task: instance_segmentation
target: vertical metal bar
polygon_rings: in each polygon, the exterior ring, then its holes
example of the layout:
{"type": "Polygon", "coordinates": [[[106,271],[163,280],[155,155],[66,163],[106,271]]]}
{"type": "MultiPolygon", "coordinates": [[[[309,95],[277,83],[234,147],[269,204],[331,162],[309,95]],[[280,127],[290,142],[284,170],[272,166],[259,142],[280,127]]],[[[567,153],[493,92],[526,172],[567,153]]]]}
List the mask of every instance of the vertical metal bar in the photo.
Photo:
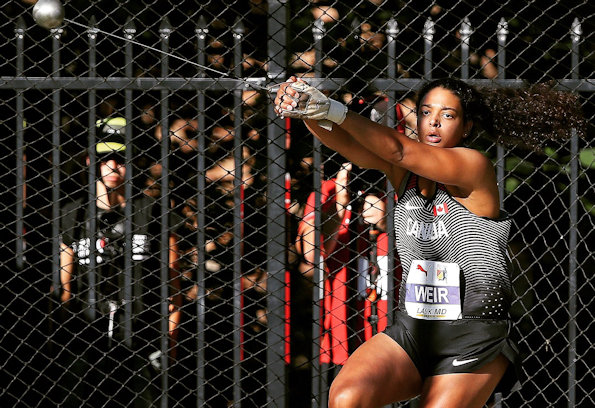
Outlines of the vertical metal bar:
{"type": "MultiPolygon", "coordinates": [[[[169,304],[168,300],[169,294],[169,211],[170,207],[169,200],[169,156],[170,142],[168,113],[169,107],[169,93],[168,89],[163,89],[160,96],[161,138],[161,155],[162,173],[160,182],[161,186],[160,207],[160,224],[161,228],[160,239],[160,255],[161,265],[160,269],[161,283],[161,356],[162,376],[161,381],[162,389],[161,408],[168,408],[168,366],[169,320],[169,304]]],[[[161,41],[161,78],[167,78],[169,70],[169,40],[172,30],[169,19],[165,16],[159,29],[161,41]]]]}
{"type": "MultiPolygon", "coordinates": [[[[578,196],[579,144],[578,135],[576,129],[572,129],[571,144],[570,175],[571,179],[570,188],[570,202],[569,251],[569,317],[570,315],[568,330],[569,343],[568,356],[568,407],[574,407],[576,403],[576,363],[577,359],[576,354],[577,330],[576,324],[577,312],[577,269],[578,265],[577,254],[577,249],[578,233],[577,229],[578,217],[578,196]]],[[[571,65],[571,79],[579,79],[579,45],[581,40],[582,28],[579,21],[576,17],[571,27],[572,50],[571,65]]]]}
{"type": "MultiPolygon", "coordinates": [[[[507,36],[509,33],[508,24],[502,17],[497,27],[498,49],[498,80],[504,80],[506,76],[506,46],[507,36]]],[[[497,154],[496,171],[499,195],[500,207],[504,208],[505,186],[506,181],[505,176],[505,153],[504,148],[501,144],[497,144],[497,154]]]]}
{"type": "MultiPolygon", "coordinates": [[[[241,360],[243,355],[242,332],[242,300],[241,285],[242,265],[241,261],[243,254],[242,246],[243,234],[243,183],[242,174],[243,150],[241,129],[242,121],[242,86],[239,82],[234,92],[234,204],[234,269],[234,368],[233,372],[234,380],[233,390],[234,398],[234,406],[240,407],[241,403],[241,360]]],[[[244,33],[244,27],[239,18],[234,24],[232,31],[234,40],[233,52],[234,58],[234,77],[239,78],[242,74],[242,52],[241,43],[244,33]]]]}
{"type": "MultiPolygon", "coordinates": [[[[87,198],[88,196],[89,232],[90,243],[89,248],[89,265],[88,274],[89,290],[88,297],[90,318],[95,320],[96,314],[96,287],[97,245],[96,247],[97,237],[97,174],[96,135],[97,126],[96,111],[96,90],[91,88],[88,95],[88,153],[89,161],[87,198]]],[[[95,17],[91,16],[89,23],[89,27],[87,31],[89,42],[89,52],[88,56],[89,70],[89,77],[96,77],[96,43],[98,32],[95,17]]]]}
{"type": "MultiPolygon", "coordinates": [[[[286,164],[285,137],[283,121],[274,114],[272,103],[268,105],[267,117],[271,120],[267,130],[267,155],[268,159],[267,174],[267,217],[269,221],[267,231],[267,269],[268,273],[267,288],[267,320],[268,324],[267,339],[267,406],[274,407],[286,407],[285,390],[286,379],[285,370],[285,308],[286,302],[285,295],[285,238],[286,234],[285,189],[285,172],[286,164]]],[[[285,1],[269,0],[268,32],[275,34],[270,36],[267,45],[267,51],[270,58],[268,76],[272,83],[282,75],[282,69],[286,57],[285,53],[286,45],[285,27],[280,23],[286,20],[286,8],[285,1]]]]}
{"type": "MultiPolygon", "coordinates": [[[[395,265],[395,235],[393,217],[394,215],[395,201],[394,187],[387,178],[387,184],[386,188],[387,198],[387,220],[388,250],[388,270],[387,277],[388,281],[387,288],[387,324],[391,325],[394,319],[393,312],[395,305],[395,301],[394,297],[395,291],[395,281],[394,277],[395,265]]],[[[399,32],[397,21],[391,18],[388,23],[387,35],[388,43],[388,74],[389,78],[396,78],[397,72],[396,39],[399,32]]],[[[398,103],[395,91],[389,91],[388,96],[388,127],[394,127],[397,125],[396,104],[398,103]]]]}
{"type": "Polygon", "coordinates": [[[322,303],[324,295],[324,266],[321,257],[320,238],[321,214],[321,187],[322,175],[321,142],[316,138],[314,138],[313,147],[313,181],[315,201],[314,216],[315,233],[314,242],[314,259],[312,309],[313,309],[312,346],[312,403],[313,407],[323,407],[323,402],[320,397],[323,390],[320,351],[323,327],[322,324],[322,303]]]}
{"type": "MultiPolygon", "coordinates": [[[[133,266],[132,259],[133,255],[132,220],[134,210],[133,191],[133,175],[134,167],[132,164],[133,155],[132,128],[133,113],[132,109],[133,97],[131,89],[125,89],[125,117],[126,121],[125,130],[125,143],[127,147],[125,151],[126,172],[125,175],[125,195],[127,203],[124,210],[125,214],[125,243],[124,292],[124,322],[125,342],[128,346],[132,346],[132,303],[133,295],[132,291],[133,281],[133,266]]],[[[125,75],[131,83],[133,79],[133,49],[131,41],[125,41],[125,75]]],[[[129,40],[133,39],[136,33],[136,29],[130,17],[124,27],[124,37],[129,40]]]]}
{"type": "Polygon", "coordinates": [[[461,41],[461,79],[469,79],[469,43],[470,37],[473,32],[469,18],[466,16],[461,25],[460,31],[461,41]]]}
{"type": "MultiPolygon", "coordinates": [[[[498,24],[497,30],[498,52],[497,66],[498,64],[497,77],[500,80],[504,80],[506,76],[506,46],[507,36],[509,33],[507,21],[503,18],[501,18],[498,24]]],[[[505,176],[505,150],[502,144],[498,143],[496,147],[497,160],[496,161],[496,172],[499,197],[499,204],[500,208],[504,208],[505,188],[506,179],[505,176]]],[[[494,408],[501,408],[502,404],[502,392],[496,392],[495,397],[494,408]]]]}
{"type": "MultiPolygon", "coordinates": [[[[396,37],[399,31],[397,22],[393,17],[388,21],[386,30],[387,40],[387,50],[388,52],[387,71],[389,79],[396,79],[397,73],[396,41],[396,37]]],[[[387,109],[387,117],[388,121],[387,123],[389,127],[394,127],[397,125],[396,104],[397,103],[396,96],[396,91],[387,91],[388,98],[387,109]]]]}
{"type": "Polygon", "coordinates": [[[315,77],[320,78],[322,77],[322,61],[323,57],[322,40],[325,34],[325,29],[323,21],[319,18],[320,19],[315,20],[312,28],[314,41],[315,56],[315,60],[314,67],[315,77]]]}
{"type": "Polygon", "coordinates": [[[433,37],[435,33],[435,25],[431,18],[428,18],[424,24],[423,32],[422,34],[424,38],[424,79],[428,80],[432,79],[432,47],[433,37]]]}
{"type": "MultiPolygon", "coordinates": [[[[52,257],[53,265],[57,265],[53,278],[56,291],[60,287],[59,270],[60,261],[59,257],[60,213],[60,185],[61,181],[60,166],[60,99],[60,90],[55,88],[52,92],[52,239],[52,257]]],[[[52,69],[51,76],[59,76],[60,70],[60,39],[63,32],[62,28],[51,29],[52,47],[52,69]]]]}
{"type": "MultiPolygon", "coordinates": [[[[206,187],[205,174],[205,138],[205,111],[206,107],[204,90],[199,90],[198,95],[197,107],[198,115],[198,135],[197,174],[197,238],[196,245],[197,251],[196,282],[198,289],[196,304],[197,326],[197,348],[196,352],[197,360],[197,396],[196,407],[202,407],[205,403],[205,385],[206,381],[205,372],[205,313],[206,309],[205,298],[205,263],[206,259],[205,248],[205,191],[206,187]]],[[[196,31],[198,48],[197,61],[199,65],[198,76],[204,79],[206,71],[202,68],[205,64],[206,37],[208,33],[208,26],[204,17],[200,15],[196,31]]]]}
{"type": "MultiPolygon", "coordinates": [[[[24,144],[24,101],[23,90],[17,90],[16,97],[16,198],[16,229],[15,233],[16,241],[16,264],[17,270],[22,270],[24,266],[24,240],[23,236],[24,226],[24,215],[25,197],[24,193],[25,183],[25,164],[24,157],[25,153],[24,144]]],[[[16,76],[19,77],[24,75],[24,45],[25,23],[23,17],[19,18],[15,29],[16,41],[16,76]]]]}
{"type": "MultiPolygon", "coordinates": [[[[325,403],[323,396],[327,388],[327,383],[321,361],[320,354],[323,328],[322,321],[322,305],[324,297],[324,264],[321,258],[320,238],[321,240],[320,228],[322,219],[321,214],[321,193],[322,171],[321,142],[314,136],[313,145],[313,162],[314,166],[313,173],[313,181],[315,201],[314,212],[314,223],[315,227],[314,246],[313,297],[312,364],[312,407],[323,407],[325,403]]],[[[322,78],[322,39],[324,36],[324,25],[321,19],[317,19],[314,23],[313,28],[313,33],[315,53],[315,66],[314,64],[315,77],[322,78]]]]}
{"type": "Polygon", "coordinates": [[[578,212],[578,166],[579,144],[576,129],[573,129],[571,140],[571,166],[570,205],[569,256],[569,306],[569,315],[568,336],[569,340],[568,359],[568,408],[575,407],[576,399],[576,352],[577,330],[576,326],[577,310],[577,267],[578,263],[577,258],[577,234],[578,212]]]}

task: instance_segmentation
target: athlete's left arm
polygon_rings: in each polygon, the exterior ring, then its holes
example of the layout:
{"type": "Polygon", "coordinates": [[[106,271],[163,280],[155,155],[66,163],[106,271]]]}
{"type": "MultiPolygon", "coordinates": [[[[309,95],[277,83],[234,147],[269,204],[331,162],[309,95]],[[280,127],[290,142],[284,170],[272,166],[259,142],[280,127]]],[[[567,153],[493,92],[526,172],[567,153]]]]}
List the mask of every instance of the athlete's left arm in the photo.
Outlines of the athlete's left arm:
{"type": "Polygon", "coordinates": [[[476,150],[463,147],[445,148],[427,145],[419,142],[408,137],[396,130],[374,122],[353,112],[348,112],[344,121],[340,127],[360,143],[378,155],[385,161],[390,164],[410,171],[422,177],[447,185],[456,186],[470,191],[482,185],[486,176],[493,172],[493,167],[488,159],[476,150]]]}
{"type": "Polygon", "coordinates": [[[463,147],[444,148],[431,146],[421,143],[404,141],[402,156],[398,165],[420,176],[450,186],[455,186],[468,194],[484,190],[491,190],[491,187],[496,187],[495,171],[490,160],[480,152],[474,149],[463,147]]]}

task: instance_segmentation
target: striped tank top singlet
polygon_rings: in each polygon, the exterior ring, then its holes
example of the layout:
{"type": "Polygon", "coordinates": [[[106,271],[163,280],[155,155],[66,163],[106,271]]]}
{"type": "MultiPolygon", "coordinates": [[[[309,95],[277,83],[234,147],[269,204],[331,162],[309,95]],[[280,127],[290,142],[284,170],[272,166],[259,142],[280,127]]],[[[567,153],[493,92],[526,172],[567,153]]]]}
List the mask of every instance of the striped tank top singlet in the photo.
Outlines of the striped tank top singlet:
{"type": "Polygon", "coordinates": [[[497,220],[480,217],[470,212],[453,198],[442,184],[437,184],[435,195],[428,199],[421,195],[415,175],[410,175],[396,205],[394,217],[397,249],[403,269],[403,279],[399,294],[399,308],[415,318],[431,320],[480,319],[506,319],[510,308],[512,293],[508,264],[507,245],[511,222],[506,213],[501,210],[501,217],[497,220]]]}

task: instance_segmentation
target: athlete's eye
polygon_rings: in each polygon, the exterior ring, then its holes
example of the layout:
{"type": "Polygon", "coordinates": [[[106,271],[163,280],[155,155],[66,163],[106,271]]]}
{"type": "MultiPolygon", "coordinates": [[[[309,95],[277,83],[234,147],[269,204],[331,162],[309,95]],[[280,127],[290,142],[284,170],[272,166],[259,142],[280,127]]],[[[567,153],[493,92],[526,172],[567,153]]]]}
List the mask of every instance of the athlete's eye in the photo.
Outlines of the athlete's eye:
{"type": "Polygon", "coordinates": [[[429,110],[423,110],[422,108],[421,113],[423,116],[426,116],[430,113],[429,110]]]}
{"type": "Polygon", "coordinates": [[[454,116],[452,114],[448,113],[444,113],[443,116],[448,119],[452,119],[454,116]]]}

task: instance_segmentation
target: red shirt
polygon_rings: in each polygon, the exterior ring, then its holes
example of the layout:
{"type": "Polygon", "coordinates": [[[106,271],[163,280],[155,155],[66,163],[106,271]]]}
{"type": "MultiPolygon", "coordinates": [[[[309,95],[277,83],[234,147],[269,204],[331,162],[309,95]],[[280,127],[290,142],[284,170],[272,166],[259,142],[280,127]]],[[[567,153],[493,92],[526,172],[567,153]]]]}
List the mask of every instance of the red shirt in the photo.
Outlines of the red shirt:
{"type": "MultiPolygon", "coordinates": [[[[353,274],[347,266],[351,256],[348,246],[350,241],[349,224],[352,214],[347,208],[336,235],[337,244],[334,250],[328,255],[321,249],[321,255],[325,262],[324,296],[321,307],[321,336],[320,363],[326,363],[343,364],[349,356],[349,330],[347,322],[349,309],[348,302],[352,291],[349,285],[353,274]]],[[[322,212],[331,216],[336,210],[335,191],[335,179],[323,181],[321,188],[321,194],[322,212]]],[[[314,221],[315,193],[313,192],[309,197],[306,204],[303,218],[298,229],[298,235],[302,233],[305,225],[313,225],[314,221]]],[[[321,248],[324,238],[321,233],[321,248]]]]}

